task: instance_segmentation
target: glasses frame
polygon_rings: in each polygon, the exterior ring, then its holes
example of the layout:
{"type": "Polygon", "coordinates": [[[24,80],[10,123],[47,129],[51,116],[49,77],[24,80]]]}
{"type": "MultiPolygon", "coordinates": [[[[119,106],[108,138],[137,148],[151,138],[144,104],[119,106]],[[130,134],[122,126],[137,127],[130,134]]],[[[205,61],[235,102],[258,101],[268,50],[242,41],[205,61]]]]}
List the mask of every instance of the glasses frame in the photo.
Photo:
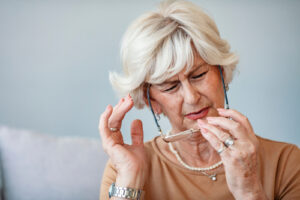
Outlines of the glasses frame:
{"type": "MultiPolygon", "coordinates": [[[[150,98],[150,89],[151,85],[150,83],[147,87],[147,100],[152,114],[154,118],[155,123],[158,129],[158,131],[164,141],[168,143],[169,142],[173,142],[187,138],[191,136],[192,134],[200,131],[200,129],[191,129],[177,133],[171,135],[167,135],[163,134],[163,133],[157,118],[152,107],[151,101],[150,98]]],[[[227,95],[226,88],[224,80],[222,70],[222,68],[219,64],[218,66],[222,81],[225,98],[225,108],[228,109],[229,109],[229,105],[227,95]]]]}

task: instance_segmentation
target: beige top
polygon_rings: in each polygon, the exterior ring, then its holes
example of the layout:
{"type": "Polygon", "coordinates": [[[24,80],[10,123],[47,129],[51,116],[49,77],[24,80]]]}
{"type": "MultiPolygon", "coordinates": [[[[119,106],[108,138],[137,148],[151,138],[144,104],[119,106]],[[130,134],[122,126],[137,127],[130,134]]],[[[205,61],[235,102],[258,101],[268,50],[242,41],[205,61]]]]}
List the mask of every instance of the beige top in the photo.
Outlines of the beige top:
{"type": "MultiPolygon", "coordinates": [[[[143,189],[146,191],[144,199],[149,200],[157,200],[161,199],[168,200],[181,200],[218,199],[227,200],[234,199],[226,184],[225,174],[220,172],[217,176],[217,181],[213,181],[199,172],[191,171],[169,160],[166,156],[162,154],[158,147],[159,136],[146,143],[145,146],[151,165],[148,179],[143,189]]],[[[297,146],[281,142],[272,141],[264,138],[258,137],[260,144],[259,156],[260,168],[260,172],[262,179],[262,184],[269,200],[273,199],[300,200],[300,150],[297,146]]],[[[116,179],[116,171],[108,160],[103,176],[100,195],[100,200],[104,200],[108,199],[108,191],[110,186],[116,179]]]]}

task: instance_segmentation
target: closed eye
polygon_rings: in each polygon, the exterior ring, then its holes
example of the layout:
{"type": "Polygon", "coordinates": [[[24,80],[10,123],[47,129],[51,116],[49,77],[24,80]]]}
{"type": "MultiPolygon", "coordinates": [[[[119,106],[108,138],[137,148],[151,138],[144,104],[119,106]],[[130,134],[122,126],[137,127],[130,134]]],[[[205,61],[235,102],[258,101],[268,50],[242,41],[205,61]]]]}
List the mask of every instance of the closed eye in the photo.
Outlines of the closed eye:
{"type": "Polygon", "coordinates": [[[172,90],[176,88],[178,84],[174,84],[174,85],[164,90],[164,92],[167,92],[172,90]]]}
{"type": "Polygon", "coordinates": [[[192,76],[192,79],[196,79],[200,78],[206,74],[207,72],[208,71],[205,72],[195,76],[192,76]]]}

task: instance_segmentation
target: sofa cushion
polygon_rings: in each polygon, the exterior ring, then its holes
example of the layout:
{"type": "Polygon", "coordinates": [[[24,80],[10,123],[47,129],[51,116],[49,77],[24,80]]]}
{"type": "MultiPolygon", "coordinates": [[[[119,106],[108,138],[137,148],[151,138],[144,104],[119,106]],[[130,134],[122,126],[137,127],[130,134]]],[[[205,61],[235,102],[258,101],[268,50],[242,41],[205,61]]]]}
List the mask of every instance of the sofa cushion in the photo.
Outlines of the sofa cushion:
{"type": "Polygon", "coordinates": [[[104,169],[107,158],[100,145],[100,140],[83,138],[69,137],[56,137],[24,130],[17,130],[4,127],[0,127],[0,147],[3,177],[4,195],[5,200],[91,200],[99,199],[99,190],[101,181],[102,173],[104,169]]]}

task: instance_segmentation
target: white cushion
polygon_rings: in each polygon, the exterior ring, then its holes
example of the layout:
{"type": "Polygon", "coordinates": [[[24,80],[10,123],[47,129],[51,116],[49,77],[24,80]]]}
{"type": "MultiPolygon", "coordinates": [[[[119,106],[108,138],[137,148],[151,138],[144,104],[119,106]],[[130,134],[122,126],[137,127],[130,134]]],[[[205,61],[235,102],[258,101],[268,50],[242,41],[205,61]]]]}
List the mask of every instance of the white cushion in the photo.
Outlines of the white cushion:
{"type": "Polygon", "coordinates": [[[4,190],[4,194],[5,200],[94,200],[99,198],[99,191],[102,174],[107,158],[100,145],[100,140],[83,138],[67,137],[55,137],[46,135],[23,130],[10,129],[6,127],[0,127],[0,148],[3,172],[4,190]]]}

